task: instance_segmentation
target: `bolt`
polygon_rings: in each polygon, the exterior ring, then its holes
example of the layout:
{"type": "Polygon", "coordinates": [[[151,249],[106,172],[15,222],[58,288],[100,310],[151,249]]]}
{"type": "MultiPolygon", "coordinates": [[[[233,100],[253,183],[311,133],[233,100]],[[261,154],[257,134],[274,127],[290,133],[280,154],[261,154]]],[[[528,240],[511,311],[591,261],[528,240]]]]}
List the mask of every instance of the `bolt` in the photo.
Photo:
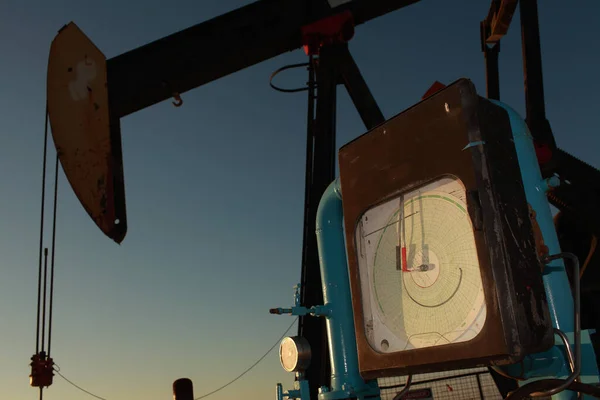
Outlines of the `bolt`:
{"type": "Polygon", "coordinates": [[[554,188],[559,186],[561,182],[559,177],[555,176],[552,176],[542,181],[540,189],[546,192],[553,189],[554,188]]]}
{"type": "Polygon", "coordinates": [[[326,386],[322,386],[318,389],[318,393],[320,394],[329,392],[329,390],[326,386]]]}

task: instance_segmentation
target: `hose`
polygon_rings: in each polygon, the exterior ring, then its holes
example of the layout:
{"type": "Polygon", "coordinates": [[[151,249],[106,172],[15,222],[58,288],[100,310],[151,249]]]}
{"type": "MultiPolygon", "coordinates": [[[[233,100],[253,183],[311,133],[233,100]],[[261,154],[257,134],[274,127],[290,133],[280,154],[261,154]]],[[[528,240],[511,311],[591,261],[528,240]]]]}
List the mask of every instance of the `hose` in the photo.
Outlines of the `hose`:
{"type": "MultiPolygon", "coordinates": [[[[564,383],[564,379],[542,379],[544,380],[535,381],[519,388],[508,395],[505,400],[517,400],[526,399],[536,392],[546,392],[564,383]]],[[[580,382],[573,381],[565,389],[574,391],[597,398],[600,398],[600,387],[589,384],[580,383],[580,382]]]]}

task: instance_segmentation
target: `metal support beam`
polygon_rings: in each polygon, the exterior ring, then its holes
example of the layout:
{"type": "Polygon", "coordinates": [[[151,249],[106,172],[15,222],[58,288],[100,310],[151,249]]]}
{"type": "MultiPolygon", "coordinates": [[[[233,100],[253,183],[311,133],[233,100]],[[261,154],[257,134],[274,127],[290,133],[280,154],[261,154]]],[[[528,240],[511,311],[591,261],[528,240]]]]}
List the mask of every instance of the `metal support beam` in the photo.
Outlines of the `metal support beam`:
{"type": "Polygon", "coordinates": [[[486,77],[486,96],[491,99],[500,100],[499,68],[499,62],[500,42],[503,36],[507,33],[515,11],[517,6],[517,0],[493,0],[487,15],[485,19],[480,23],[480,35],[481,51],[484,53],[486,77]]]}
{"type": "Polygon", "coordinates": [[[419,1],[415,0],[355,0],[332,7],[329,0],[259,0],[240,8],[165,37],[107,60],[108,84],[111,114],[120,118],[225,76],[279,55],[302,47],[302,28],[315,22],[348,10],[356,26],[419,1]]]}
{"type": "Polygon", "coordinates": [[[350,52],[347,45],[340,45],[338,49],[338,57],[341,74],[345,87],[365,126],[369,130],[384,122],[385,118],[373,96],[350,52]]]}
{"type": "Polygon", "coordinates": [[[492,47],[487,49],[485,54],[486,60],[486,93],[488,98],[493,99],[499,100],[500,98],[499,64],[500,43],[498,43],[492,47]]]}
{"type": "MultiPolygon", "coordinates": [[[[310,183],[306,187],[308,202],[305,208],[305,216],[302,276],[301,304],[306,307],[323,304],[322,282],[321,278],[316,237],[316,215],[319,202],[324,192],[335,176],[336,134],[336,88],[340,73],[338,61],[339,45],[329,45],[322,47],[317,63],[316,74],[317,95],[316,100],[316,116],[314,121],[309,122],[309,136],[313,137],[312,160],[307,160],[307,177],[310,176],[310,183]]],[[[322,386],[329,386],[331,373],[325,319],[311,316],[302,316],[299,321],[299,335],[309,340],[314,358],[304,377],[309,381],[311,398],[318,398],[318,388],[322,386]]]]}
{"type": "Polygon", "coordinates": [[[520,8],[523,66],[525,87],[526,119],[527,124],[538,147],[545,148],[550,155],[549,159],[540,160],[540,166],[544,177],[550,176],[555,172],[558,165],[556,142],[549,122],[546,117],[543,81],[541,49],[537,5],[537,0],[520,0],[519,4],[520,8]]]}
{"type": "MultiPolygon", "coordinates": [[[[351,55],[345,43],[322,46],[318,59],[309,58],[308,116],[307,148],[306,153],[306,176],[303,255],[302,260],[301,303],[305,308],[323,304],[323,292],[315,230],[318,205],[324,192],[335,177],[336,143],[336,120],[337,82],[343,82],[367,129],[371,129],[385,121],[384,117],[351,55]],[[316,97],[314,91],[315,83],[318,89],[316,97]]],[[[314,358],[305,375],[310,387],[311,398],[317,398],[318,388],[322,386],[329,386],[331,375],[331,364],[325,323],[325,319],[311,316],[304,316],[299,319],[298,334],[309,340],[314,358]]]]}
{"type": "Polygon", "coordinates": [[[499,63],[500,41],[490,47],[487,43],[484,42],[482,37],[482,44],[485,62],[486,82],[486,97],[490,99],[500,100],[500,91],[499,68],[499,63]]]}
{"type": "Polygon", "coordinates": [[[554,139],[546,118],[543,80],[541,46],[540,41],[538,16],[537,5],[537,0],[520,0],[520,9],[523,63],[525,86],[526,114],[526,120],[535,140],[545,142],[554,145],[554,139]]]}

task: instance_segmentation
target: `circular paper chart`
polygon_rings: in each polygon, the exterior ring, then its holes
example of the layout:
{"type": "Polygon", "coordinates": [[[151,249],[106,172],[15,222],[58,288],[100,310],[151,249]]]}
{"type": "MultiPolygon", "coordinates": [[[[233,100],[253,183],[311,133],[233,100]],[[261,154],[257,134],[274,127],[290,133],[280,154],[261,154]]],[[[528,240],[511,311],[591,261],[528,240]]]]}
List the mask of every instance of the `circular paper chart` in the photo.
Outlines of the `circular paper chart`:
{"type": "Polygon", "coordinates": [[[380,350],[387,351],[428,347],[469,340],[480,332],[485,318],[485,302],[473,230],[465,199],[465,191],[459,180],[444,179],[406,194],[395,200],[395,208],[388,207],[386,218],[381,220],[383,226],[372,237],[374,252],[370,269],[373,310],[378,320],[373,325],[375,339],[380,350]]]}

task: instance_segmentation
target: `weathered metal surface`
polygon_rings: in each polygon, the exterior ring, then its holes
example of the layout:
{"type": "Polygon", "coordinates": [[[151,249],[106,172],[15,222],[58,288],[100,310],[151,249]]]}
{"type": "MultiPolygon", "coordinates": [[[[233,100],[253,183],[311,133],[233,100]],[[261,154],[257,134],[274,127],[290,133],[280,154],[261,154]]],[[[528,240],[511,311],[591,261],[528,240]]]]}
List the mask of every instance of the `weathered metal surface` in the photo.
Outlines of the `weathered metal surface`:
{"type": "Polygon", "coordinates": [[[410,373],[424,373],[450,369],[517,362],[530,352],[543,351],[553,345],[552,325],[545,294],[537,248],[508,115],[503,109],[478,96],[472,84],[466,80],[459,81],[341,148],[339,157],[347,243],[348,260],[360,370],[364,379],[410,373]],[[364,324],[365,309],[363,305],[357,246],[354,239],[357,224],[364,211],[441,176],[452,176],[460,179],[467,192],[467,207],[473,227],[485,297],[487,316],[480,334],[466,342],[387,353],[378,352],[370,346],[364,324]]]}
{"type": "Polygon", "coordinates": [[[118,243],[122,241],[126,233],[125,199],[124,194],[120,134],[118,127],[111,129],[106,69],[106,58],[74,23],[70,23],[61,29],[51,45],[48,67],[47,86],[48,111],[52,134],[61,164],[68,180],[80,202],[93,220],[103,232],[118,243]]]}

